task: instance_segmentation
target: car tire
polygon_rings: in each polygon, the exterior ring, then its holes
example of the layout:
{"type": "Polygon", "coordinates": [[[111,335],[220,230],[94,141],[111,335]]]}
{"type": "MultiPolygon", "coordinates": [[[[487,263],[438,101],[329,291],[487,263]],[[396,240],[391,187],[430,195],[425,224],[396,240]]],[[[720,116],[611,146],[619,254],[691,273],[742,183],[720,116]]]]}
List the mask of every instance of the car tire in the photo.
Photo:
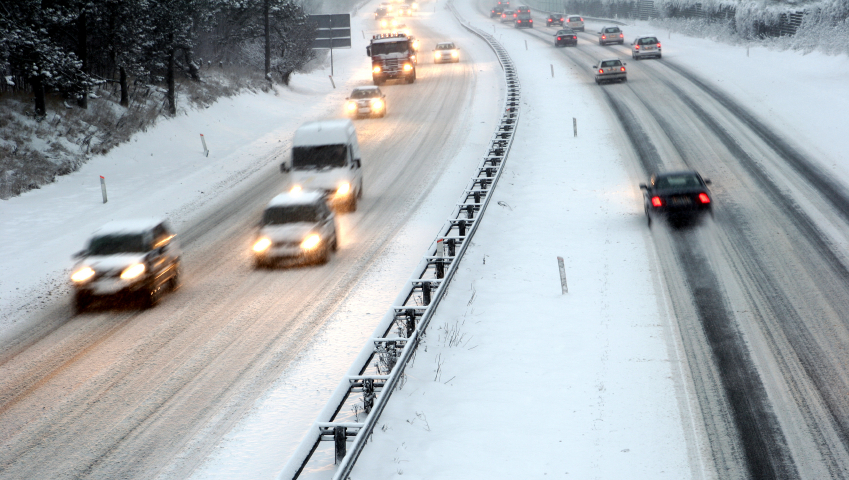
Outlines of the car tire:
{"type": "Polygon", "coordinates": [[[662,55],[658,55],[657,58],[660,59],[662,58],[662,55]]]}
{"type": "Polygon", "coordinates": [[[598,85],[602,84],[601,83],[599,78],[595,78],[595,83],[598,85]]]}
{"type": "Polygon", "coordinates": [[[146,288],[142,289],[140,293],[141,299],[141,309],[146,310],[153,308],[159,301],[161,297],[162,292],[162,288],[157,288],[153,285],[146,288]]]}
{"type": "Polygon", "coordinates": [[[334,233],[330,247],[333,252],[336,252],[338,249],[338,237],[336,233],[334,233]]]}
{"type": "Polygon", "coordinates": [[[651,228],[652,224],[652,220],[650,215],[647,211],[646,213],[647,223],[648,228],[651,228]]]}
{"type": "Polygon", "coordinates": [[[91,303],[91,296],[83,293],[77,292],[74,296],[74,300],[73,305],[75,313],[79,314],[85,312],[91,303]]]}
{"type": "Polygon", "coordinates": [[[624,45],[624,41],[619,41],[618,44],[620,45],[624,45]]]}
{"type": "Polygon", "coordinates": [[[621,81],[621,82],[625,82],[627,81],[627,77],[623,77],[621,81]]]}
{"type": "Polygon", "coordinates": [[[169,281],[169,291],[173,292],[179,289],[180,285],[180,265],[177,261],[174,266],[174,273],[169,281]]]}

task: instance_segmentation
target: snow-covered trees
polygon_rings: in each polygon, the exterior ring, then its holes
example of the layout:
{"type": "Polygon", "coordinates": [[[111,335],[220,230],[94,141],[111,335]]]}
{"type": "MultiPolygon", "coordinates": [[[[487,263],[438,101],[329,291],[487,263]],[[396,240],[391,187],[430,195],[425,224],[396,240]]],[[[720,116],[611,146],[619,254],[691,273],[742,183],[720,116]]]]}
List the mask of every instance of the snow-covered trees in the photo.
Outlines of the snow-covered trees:
{"type": "Polygon", "coordinates": [[[262,44],[265,52],[261,68],[270,81],[274,72],[286,84],[291,74],[312,58],[311,44],[313,32],[307,23],[303,7],[295,0],[17,0],[13,2],[0,2],[0,65],[15,75],[23,76],[34,93],[36,115],[45,115],[45,92],[52,91],[77,100],[85,107],[86,93],[93,84],[116,81],[121,87],[121,104],[128,105],[129,83],[132,78],[142,81],[167,84],[167,106],[171,115],[176,112],[176,78],[182,74],[200,82],[200,70],[194,59],[195,48],[203,41],[214,43],[223,56],[262,44]]]}

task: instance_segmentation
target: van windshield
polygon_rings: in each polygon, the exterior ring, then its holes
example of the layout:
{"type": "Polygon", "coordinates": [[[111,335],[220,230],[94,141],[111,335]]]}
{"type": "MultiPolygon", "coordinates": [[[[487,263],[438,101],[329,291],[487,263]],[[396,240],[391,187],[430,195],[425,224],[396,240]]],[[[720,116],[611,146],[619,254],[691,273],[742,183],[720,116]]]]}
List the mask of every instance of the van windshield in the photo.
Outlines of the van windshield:
{"type": "Polygon", "coordinates": [[[396,53],[406,53],[409,49],[409,43],[407,39],[403,39],[396,42],[382,42],[371,44],[371,55],[384,55],[396,53]]]}
{"type": "Polygon", "coordinates": [[[347,149],[347,145],[338,144],[334,145],[306,146],[293,148],[293,168],[298,169],[323,169],[344,167],[346,165],[347,149]]]}

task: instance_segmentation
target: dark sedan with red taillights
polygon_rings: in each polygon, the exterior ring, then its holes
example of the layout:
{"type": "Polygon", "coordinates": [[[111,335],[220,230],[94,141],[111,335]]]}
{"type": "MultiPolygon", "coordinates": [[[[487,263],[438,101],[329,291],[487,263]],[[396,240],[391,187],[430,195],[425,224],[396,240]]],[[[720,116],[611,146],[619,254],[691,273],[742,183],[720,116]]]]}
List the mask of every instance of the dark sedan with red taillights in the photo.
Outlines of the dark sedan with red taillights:
{"type": "Polygon", "coordinates": [[[558,30],[554,36],[554,47],[567,46],[577,46],[577,34],[571,29],[567,28],[565,29],[558,30]]]}
{"type": "Polygon", "coordinates": [[[651,178],[649,184],[640,184],[640,188],[644,190],[645,209],[649,226],[651,225],[653,216],[662,216],[677,220],[697,219],[703,215],[712,213],[712,196],[707,186],[711,180],[702,178],[700,174],[694,171],[678,171],[655,174],[651,178]]]}

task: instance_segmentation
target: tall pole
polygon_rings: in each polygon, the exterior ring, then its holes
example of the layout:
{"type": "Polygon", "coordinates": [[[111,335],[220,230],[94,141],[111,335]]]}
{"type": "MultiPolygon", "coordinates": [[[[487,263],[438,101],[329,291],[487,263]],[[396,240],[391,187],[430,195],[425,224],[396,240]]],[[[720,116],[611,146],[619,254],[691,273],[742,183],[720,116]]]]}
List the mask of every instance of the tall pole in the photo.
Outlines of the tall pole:
{"type": "Polygon", "coordinates": [[[330,17],[330,48],[331,70],[331,78],[334,74],[333,57],[333,27],[332,14],[330,17]]]}

